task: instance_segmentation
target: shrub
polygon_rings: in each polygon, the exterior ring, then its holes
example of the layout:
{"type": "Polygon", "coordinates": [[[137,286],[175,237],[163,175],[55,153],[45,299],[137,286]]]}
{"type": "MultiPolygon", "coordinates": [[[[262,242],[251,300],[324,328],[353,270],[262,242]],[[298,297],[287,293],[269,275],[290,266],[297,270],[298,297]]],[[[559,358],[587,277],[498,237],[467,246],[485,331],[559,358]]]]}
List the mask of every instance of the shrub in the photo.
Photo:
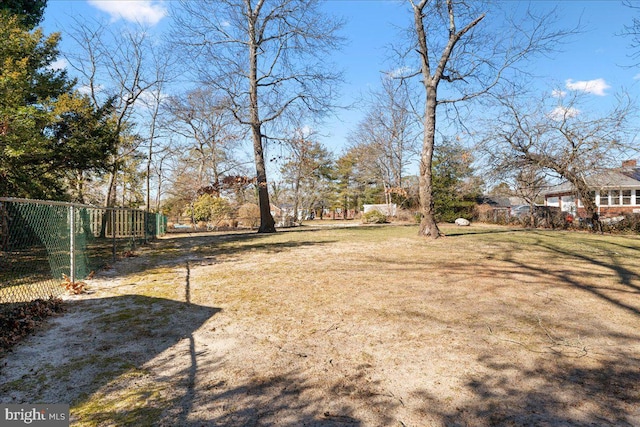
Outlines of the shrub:
{"type": "Polygon", "coordinates": [[[405,222],[411,222],[418,223],[421,221],[417,218],[420,218],[420,216],[415,216],[417,215],[413,212],[406,209],[398,209],[396,214],[396,218],[398,221],[405,222]]]}
{"type": "Polygon", "coordinates": [[[438,222],[446,222],[453,223],[458,218],[463,218],[472,221],[475,205],[475,201],[455,200],[446,205],[436,206],[435,209],[435,217],[438,222]]]}
{"type": "Polygon", "coordinates": [[[362,215],[362,222],[365,224],[377,224],[388,223],[389,221],[386,215],[377,210],[372,210],[362,215]]]}
{"type": "Polygon", "coordinates": [[[198,221],[209,222],[210,221],[216,224],[230,216],[232,212],[231,206],[228,200],[220,197],[216,197],[205,193],[204,195],[200,196],[193,205],[193,215],[197,222],[198,221]]]}
{"type": "Polygon", "coordinates": [[[260,210],[258,205],[250,203],[247,203],[240,206],[238,210],[237,217],[237,225],[245,227],[249,227],[254,228],[258,227],[260,223],[260,210]]]}
{"type": "Polygon", "coordinates": [[[626,214],[623,218],[618,221],[611,221],[608,223],[603,222],[603,227],[606,231],[610,232],[631,233],[640,233],[640,214],[626,214]]]}
{"type": "Polygon", "coordinates": [[[512,219],[510,216],[509,208],[501,207],[495,208],[488,204],[479,204],[474,207],[473,212],[473,219],[474,221],[498,224],[505,225],[510,223],[512,219]]]}

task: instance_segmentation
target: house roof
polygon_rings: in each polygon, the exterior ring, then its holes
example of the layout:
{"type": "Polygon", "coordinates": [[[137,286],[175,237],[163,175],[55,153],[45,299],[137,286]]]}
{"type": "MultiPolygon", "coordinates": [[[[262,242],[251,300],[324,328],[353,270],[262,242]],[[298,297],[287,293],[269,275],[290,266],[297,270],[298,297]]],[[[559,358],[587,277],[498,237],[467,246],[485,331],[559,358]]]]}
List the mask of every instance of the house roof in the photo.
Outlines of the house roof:
{"type": "MultiPolygon", "coordinates": [[[[640,168],[632,169],[612,169],[604,171],[586,178],[586,182],[592,189],[597,190],[616,189],[625,188],[627,189],[640,188],[640,168]]],[[[551,187],[542,194],[546,195],[568,193],[573,191],[573,185],[569,182],[565,182],[551,187]]]]}
{"type": "Polygon", "coordinates": [[[477,199],[477,204],[487,204],[496,207],[510,207],[510,202],[508,197],[493,196],[482,196],[477,199]]]}
{"type": "Polygon", "coordinates": [[[519,197],[511,197],[495,196],[489,195],[487,196],[482,196],[477,199],[478,204],[486,204],[490,205],[494,207],[509,207],[521,205],[526,205],[530,204],[524,199],[519,197]]]}
{"type": "Polygon", "coordinates": [[[587,179],[588,184],[595,188],[608,188],[631,187],[640,187],[640,180],[634,178],[633,175],[616,171],[606,171],[593,177],[591,180],[587,179]]]}

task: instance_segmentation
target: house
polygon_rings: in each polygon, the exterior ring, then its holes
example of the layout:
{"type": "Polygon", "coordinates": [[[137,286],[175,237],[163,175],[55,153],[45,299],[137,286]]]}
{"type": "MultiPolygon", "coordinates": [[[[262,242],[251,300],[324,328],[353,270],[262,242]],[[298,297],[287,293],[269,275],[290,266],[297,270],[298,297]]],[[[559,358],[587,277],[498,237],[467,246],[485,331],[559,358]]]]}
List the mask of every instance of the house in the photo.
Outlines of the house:
{"type": "Polygon", "coordinates": [[[511,213],[515,208],[523,206],[529,206],[529,202],[523,198],[515,196],[501,196],[488,195],[484,196],[481,196],[476,199],[476,203],[479,205],[488,205],[495,209],[505,209],[511,213]]]}
{"type": "MultiPolygon", "coordinates": [[[[635,213],[640,213],[640,170],[635,159],[622,162],[621,168],[610,169],[586,178],[587,183],[593,192],[598,213],[602,218],[606,218],[635,213]]],[[[544,193],[545,201],[545,206],[558,207],[563,211],[582,217],[586,216],[586,212],[571,183],[565,183],[552,187],[544,193]]]]}

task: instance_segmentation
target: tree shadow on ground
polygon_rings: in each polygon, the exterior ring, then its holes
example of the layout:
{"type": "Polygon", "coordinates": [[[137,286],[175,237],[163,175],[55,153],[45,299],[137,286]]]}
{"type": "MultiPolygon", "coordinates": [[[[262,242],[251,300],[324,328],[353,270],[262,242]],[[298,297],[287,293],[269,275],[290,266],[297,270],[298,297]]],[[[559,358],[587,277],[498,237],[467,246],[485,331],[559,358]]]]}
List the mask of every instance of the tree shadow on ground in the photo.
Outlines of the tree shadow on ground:
{"type": "Polygon", "coordinates": [[[564,235],[530,230],[525,233],[526,240],[521,243],[521,247],[514,246],[506,247],[499,239],[491,242],[496,246],[480,254],[479,264],[468,265],[467,261],[449,261],[438,266],[439,271],[457,273],[462,275],[471,274],[481,277],[503,277],[515,274],[527,275],[531,280],[558,285],[566,285],[572,288],[584,291],[607,303],[634,315],[640,317],[640,299],[623,299],[616,296],[623,294],[640,294],[640,268],[634,269],[629,260],[640,256],[640,241],[632,240],[627,244],[605,240],[594,239],[584,235],[572,235],[569,246],[563,240],[564,235]],[[547,254],[547,259],[543,262],[539,260],[532,261],[526,258],[527,247],[535,247],[547,254]],[[603,277],[602,281],[592,280],[596,273],[579,271],[579,266],[602,270],[598,274],[603,277]],[[503,260],[507,265],[483,264],[483,258],[490,260],[503,260]]]}
{"type": "Polygon", "coordinates": [[[466,403],[459,404],[454,410],[445,411],[439,397],[433,395],[427,390],[418,391],[415,397],[424,400],[423,412],[441,420],[443,425],[454,427],[472,426],[637,426],[640,422],[640,359],[634,354],[625,354],[592,367],[576,366],[570,358],[543,359],[535,368],[524,368],[515,363],[506,363],[491,355],[486,355],[479,360],[486,368],[485,372],[469,380],[465,386],[472,394],[466,403]]]}
{"type": "MultiPolygon", "coordinates": [[[[150,249],[150,255],[140,262],[130,262],[130,260],[122,260],[133,265],[125,269],[127,273],[140,272],[154,268],[158,266],[165,267],[171,267],[181,265],[187,260],[195,263],[199,262],[207,264],[223,255],[226,259],[260,251],[269,254],[276,254],[294,249],[323,245],[328,245],[337,241],[329,238],[307,239],[296,238],[285,240],[284,234],[295,233],[295,231],[285,233],[271,234],[245,233],[233,233],[210,235],[182,235],[166,237],[153,243],[150,249]]],[[[308,233],[320,230],[300,230],[308,233]]],[[[112,276],[120,275],[116,272],[106,274],[112,276]]]]}
{"type": "MultiPolygon", "coordinates": [[[[522,299],[515,302],[504,301],[505,306],[515,311],[506,315],[477,308],[480,323],[498,319],[507,319],[502,326],[502,338],[491,335],[486,340],[496,347],[495,353],[485,352],[476,358],[482,369],[467,380],[464,390],[470,391],[470,396],[453,410],[443,411],[442,397],[433,395],[429,390],[421,390],[414,396],[425,400],[424,413],[434,415],[446,426],[640,426],[640,355],[637,351],[638,334],[619,332],[619,322],[629,330],[640,317],[640,300],[633,296],[640,294],[640,274],[629,260],[640,247],[632,242],[625,244],[581,237],[572,238],[569,246],[559,234],[557,240],[547,235],[536,237],[537,232],[526,233],[533,241],[527,240],[525,246],[534,246],[547,253],[546,262],[530,261],[524,253],[507,252],[500,244],[488,254],[490,259],[501,259],[500,263],[470,267],[462,262],[451,261],[441,266],[443,270],[465,275],[493,277],[496,289],[502,286],[521,286],[524,295],[528,288],[567,288],[586,293],[599,312],[592,315],[556,311],[545,313],[545,302],[533,307],[534,299],[522,299]],[[532,335],[525,335],[523,324],[515,325],[519,315],[530,322],[533,316],[545,316],[561,331],[559,336],[545,329],[538,317],[543,342],[531,343],[532,335]],[[533,355],[536,364],[519,365],[516,361],[521,352],[525,360],[533,355]],[[527,276],[526,282],[514,285],[512,280],[505,285],[501,279],[527,276]],[[519,332],[524,338],[509,339],[508,328],[514,335],[519,332]],[[575,342],[562,338],[563,334],[573,338],[575,342]],[[508,348],[508,356],[497,348],[508,348]]],[[[566,302],[561,302],[565,311],[570,309],[566,302]]]]}
{"type": "MultiPolygon", "coordinates": [[[[226,383],[228,376],[219,377],[223,368],[224,358],[209,357],[192,334],[189,338],[189,365],[165,380],[175,384],[177,378],[182,378],[182,395],[167,403],[170,409],[164,411],[155,424],[161,426],[247,426],[272,425],[285,426],[361,426],[361,420],[355,418],[353,409],[347,404],[330,404],[324,396],[317,393],[318,384],[313,382],[313,373],[295,370],[277,374],[260,374],[232,386],[226,383]]],[[[351,378],[334,385],[329,394],[335,396],[344,395],[344,388],[351,388],[350,383],[362,383],[362,378],[351,378]]],[[[386,405],[391,413],[391,407],[395,404],[366,391],[358,390],[367,395],[382,408],[386,405]]],[[[186,288],[186,299],[189,300],[191,283],[189,263],[187,263],[186,288]]],[[[305,359],[308,355],[296,355],[305,359]]]]}
{"type": "Polygon", "coordinates": [[[574,288],[582,290],[633,315],[640,317],[640,300],[636,300],[634,305],[629,301],[624,301],[614,295],[618,293],[640,294],[640,274],[626,266],[621,261],[627,261],[629,254],[622,255],[610,248],[623,248],[627,250],[640,251],[640,247],[620,245],[613,242],[594,241],[587,239],[580,239],[580,250],[567,248],[559,242],[541,238],[536,240],[532,244],[549,252],[556,258],[566,260],[567,265],[581,263],[608,271],[618,278],[614,282],[621,286],[613,290],[605,284],[595,283],[589,283],[580,275],[570,269],[554,268],[548,266],[537,266],[508,257],[506,261],[530,275],[550,277],[558,283],[566,284],[574,288]],[[598,255],[590,255],[594,252],[598,255]]]}
{"type": "Polygon", "coordinates": [[[196,332],[207,328],[207,323],[221,309],[191,303],[191,284],[190,265],[186,263],[185,302],[139,295],[122,295],[114,297],[78,300],[71,304],[63,322],[59,319],[34,342],[26,343],[8,357],[4,366],[13,373],[9,376],[1,373],[0,403],[66,403],[71,405],[70,415],[72,424],[86,425],[149,426],[242,426],[250,425],[311,426],[359,426],[362,422],[353,416],[353,411],[348,404],[327,406],[326,398],[315,393],[315,386],[305,372],[293,371],[282,374],[250,378],[239,384],[225,384],[225,380],[215,381],[227,355],[207,351],[205,343],[199,343],[196,332]]]}
{"type": "Polygon", "coordinates": [[[491,235],[496,234],[519,233],[534,231],[530,229],[518,228],[467,228],[461,227],[456,229],[447,228],[444,237],[460,237],[478,235],[491,235]]]}
{"type": "MultiPolygon", "coordinates": [[[[160,298],[155,298],[138,295],[123,295],[114,297],[79,300],[68,305],[68,312],[61,318],[53,319],[49,327],[5,357],[4,367],[20,373],[20,365],[25,363],[25,356],[34,366],[25,365],[25,374],[12,378],[3,375],[5,383],[1,390],[7,398],[2,401],[21,401],[24,395],[30,401],[36,400],[46,403],[66,403],[82,408],[94,394],[104,387],[108,387],[114,393],[118,393],[119,385],[111,382],[121,377],[143,377],[144,364],[191,335],[221,309],[160,298]]],[[[98,411],[94,414],[86,414],[89,418],[101,416],[98,411]]]]}
{"type": "MultiPolygon", "coordinates": [[[[173,402],[174,407],[186,408],[176,415],[167,414],[155,425],[192,427],[209,426],[268,426],[275,425],[285,427],[312,426],[360,426],[364,423],[354,415],[354,410],[348,403],[336,404],[330,396],[322,396],[317,393],[317,385],[310,381],[307,373],[299,371],[292,371],[272,376],[265,376],[237,384],[230,388],[223,382],[211,385],[206,389],[195,389],[189,399],[197,400],[197,405],[185,404],[184,399],[173,402]]],[[[199,376],[211,375],[205,371],[199,372],[199,376]]],[[[336,386],[329,393],[337,393],[336,386]]],[[[370,404],[376,404],[376,400],[372,399],[370,404]]],[[[384,421],[377,425],[386,425],[384,421]]]]}

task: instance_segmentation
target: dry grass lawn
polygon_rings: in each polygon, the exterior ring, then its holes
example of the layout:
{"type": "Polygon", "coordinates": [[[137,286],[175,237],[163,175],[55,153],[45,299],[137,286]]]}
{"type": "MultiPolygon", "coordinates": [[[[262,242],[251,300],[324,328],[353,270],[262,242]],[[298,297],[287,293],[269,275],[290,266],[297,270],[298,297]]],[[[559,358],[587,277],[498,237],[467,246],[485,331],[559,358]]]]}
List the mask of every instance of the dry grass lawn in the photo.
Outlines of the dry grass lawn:
{"type": "Polygon", "coordinates": [[[125,259],[89,283],[91,293],[71,298],[68,313],[51,321],[49,327],[21,344],[1,362],[0,402],[71,403],[72,426],[448,426],[639,426],[640,418],[640,238],[551,231],[522,230],[476,225],[468,228],[443,227],[448,237],[430,242],[416,237],[416,227],[396,226],[331,228],[305,227],[271,235],[225,234],[170,236],[141,251],[139,257],[125,259]]]}

